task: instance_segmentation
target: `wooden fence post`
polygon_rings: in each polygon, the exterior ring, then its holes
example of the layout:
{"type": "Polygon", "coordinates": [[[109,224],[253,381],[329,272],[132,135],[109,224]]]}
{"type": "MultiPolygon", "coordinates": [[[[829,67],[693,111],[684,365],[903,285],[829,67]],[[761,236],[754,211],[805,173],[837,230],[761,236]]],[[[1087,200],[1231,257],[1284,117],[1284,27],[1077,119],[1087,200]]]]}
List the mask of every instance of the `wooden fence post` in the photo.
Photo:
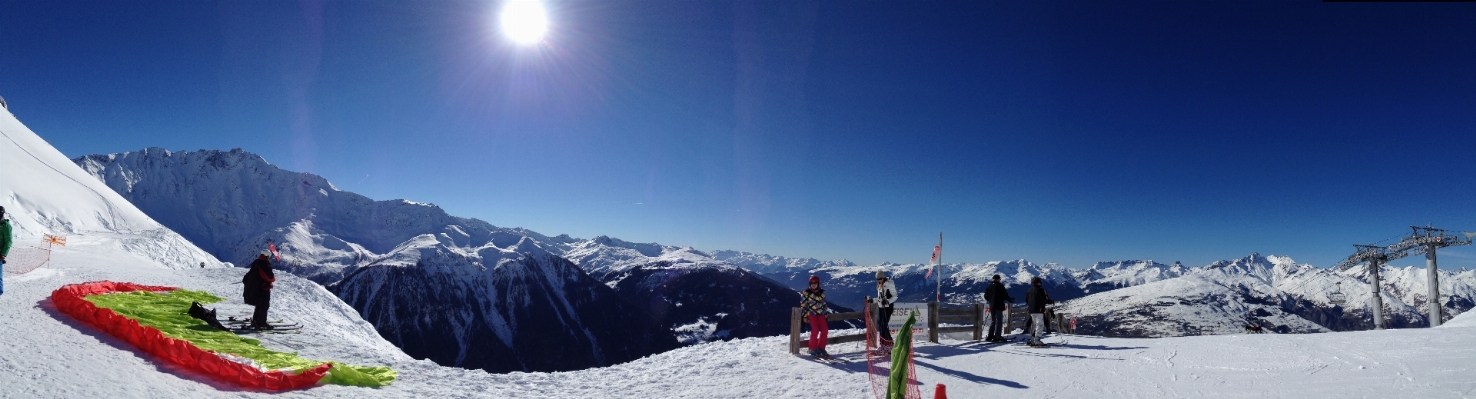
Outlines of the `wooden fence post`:
{"type": "Polygon", "coordinates": [[[974,314],[974,327],[973,340],[977,341],[983,339],[983,304],[979,303],[975,303],[973,312],[974,314]]]}
{"type": "Polygon", "coordinates": [[[789,350],[790,354],[799,354],[799,347],[801,327],[801,308],[797,307],[792,308],[789,350]]]}
{"type": "Polygon", "coordinates": [[[929,341],[935,343],[939,343],[939,335],[938,331],[939,325],[939,319],[938,321],[940,303],[936,302],[930,302],[928,306],[929,316],[929,341]]]}
{"type": "Polygon", "coordinates": [[[1001,335],[1006,335],[1010,334],[1013,330],[1013,323],[1012,306],[1006,305],[1003,311],[1003,323],[1001,335]]]}

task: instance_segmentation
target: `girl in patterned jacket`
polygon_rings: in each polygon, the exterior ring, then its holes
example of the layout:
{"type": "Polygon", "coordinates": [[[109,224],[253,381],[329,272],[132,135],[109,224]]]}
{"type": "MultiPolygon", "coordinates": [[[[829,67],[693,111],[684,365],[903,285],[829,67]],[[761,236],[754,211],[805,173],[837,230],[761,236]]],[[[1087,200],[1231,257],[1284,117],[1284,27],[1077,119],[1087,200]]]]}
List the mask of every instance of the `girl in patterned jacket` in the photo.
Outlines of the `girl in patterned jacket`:
{"type": "Polygon", "coordinates": [[[828,338],[828,325],[826,315],[827,304],[824,298],[824,290],[820,288],[820,277],[812,275],[809,279],[809,287],[802,294],[801,308],[803,316],[808,320],[811,329],[809,337],[808,346],[811,355],[818,358],[827,359],[831,357],[825,349],[828,338]]]}

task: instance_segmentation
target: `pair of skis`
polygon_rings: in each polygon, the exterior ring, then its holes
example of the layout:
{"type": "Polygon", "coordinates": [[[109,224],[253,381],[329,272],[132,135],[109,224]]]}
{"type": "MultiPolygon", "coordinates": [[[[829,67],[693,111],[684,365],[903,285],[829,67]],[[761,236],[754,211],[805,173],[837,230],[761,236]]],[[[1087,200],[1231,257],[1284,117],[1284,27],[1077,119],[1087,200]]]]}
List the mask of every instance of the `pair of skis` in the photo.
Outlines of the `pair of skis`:
{"type": "Polygon", "coordinates": [[[263,333],[272,334],[297,334],[301,332],[302,325],[295,322],[287,322],[283,320],[271,320],[267,322],[271,329],[261,329],[250,326],[251,321],[249,317],[229,317],[223,324],[236,334],[259,334],[263,333]]]}
{"type": "Polygon", "coordinates": [[[850,363],[850,360],[838,357],[830,356],[825,356],[823,357],[810,355],[814,360],[822,363],[833,364],[843,364],[850,363]]]}

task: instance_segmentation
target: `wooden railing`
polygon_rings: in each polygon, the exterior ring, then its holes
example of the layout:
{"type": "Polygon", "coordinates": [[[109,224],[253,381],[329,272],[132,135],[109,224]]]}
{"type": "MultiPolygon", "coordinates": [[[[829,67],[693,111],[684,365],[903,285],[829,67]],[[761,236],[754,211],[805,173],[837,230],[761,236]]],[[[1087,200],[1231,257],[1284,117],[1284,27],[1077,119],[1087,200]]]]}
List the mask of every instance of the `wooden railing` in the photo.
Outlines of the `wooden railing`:
{"type": "MultiPolygon", "coordinates": [[[[940,334],[967,332],[972,332],[972,340],[982,340],[985,334],[987,311],[985,304],[977,303],[961,308],[954,307],[943,308],[936,302],[929,302],[928,307],[928,336],[930,342],[938,343],[940,334]],[[970,324],[963,326],[940,326],[945,323],[970,324]]],[[[802,316],[802,308],[792,308],[789,350],[791,354],[798,354],[802,344],[801,334],[802,326],[807,322],[802,316]]],[[[1055,330],[1065,333],[1074,333],[1074,329],[1065,315],[1058,312],[1053,318],[1047,319],[1046,323],[1054,324],[1055,330]]],[[[827,314],[827,321],[831,322],[860,319],[864,321],[866,313],[862,311],[827,314]]],[[[836,344],[868,340],[866,333],[828,337],[827,344],[836,344]]],[[[1024,327],[1023,319],[1017,324],[1011,316],[1012,311],[1011,307],[1005,307],[1003,319],[1004,325],[1002,331],[1007,333],[1017,327],[1024,327]]],[[[863,304],[863,308],[874,305],[868,302],[863,304]]]]}
{"type": "MultiPolygon", "coordinates": [[[[1023,328],[1028,324],[1029,314],[1025,311],[1022,305],[1019,310],[1014,307],[1007,307],[1005,308],[1003,333],[1007,334],[1015,328],[1023,328]]],[[[1048,326],[1055,326],[1054,330],[1059,332],[1071,334],[1075,334],[1075,327],[1071,322],[1071,318],[1068,318],[1065,314],[1058,311],[1053,311],[1055,317],[1050,317],[1045,320],[1048,326]]],[[[1029,330],[1024,332],[1029,335],[1029,330]]]]}
{"type": "MultiPolygon", "coordinates": [[[[802,325],[807,322],[803,317],[802,309],[798,307],[792,308],[789,350],[790,354],[798,354],[801,346],[801,333],[802,325]]],[[[865,321],[866,313],[862,311],[850,312],[833,313],[826,315],[828,322],[832,322],[857,319],[865,321]]],[[[867,333],[837,336],[829,336],[827,340],[827,345],[860,341],[867,339],[867,333]]],[[[862,309],[865,309],[871,303],[864,303],[862,309]]]]}
{"type": "Polygon", "coordinates": [[[929,342],[939,343],[939,334],[962,332],[973,332],[972,340],[982,340],[984,333],[984,308],[983,304],[976,303],[966,308],[942,308],[938,302],[932,302],[928,304],[929,336],[929,342]],[[966,326],[941,327],[941,323],[967,323],[972,325],[966,326]]]}

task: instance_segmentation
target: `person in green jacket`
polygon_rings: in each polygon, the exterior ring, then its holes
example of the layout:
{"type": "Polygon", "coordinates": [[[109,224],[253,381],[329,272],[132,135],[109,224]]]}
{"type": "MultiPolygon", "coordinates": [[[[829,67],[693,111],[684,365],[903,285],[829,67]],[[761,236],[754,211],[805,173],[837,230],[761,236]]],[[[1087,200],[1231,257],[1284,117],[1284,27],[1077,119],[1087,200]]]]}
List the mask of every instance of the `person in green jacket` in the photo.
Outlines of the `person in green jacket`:
{"type": "Polygon", "coordinates": [[[12,228],[9,220],[5,218],[5,211],[3,206],[0,206],[0,295],[3,295],[4,290],[3,281],[3,266],[6,262],[6,258],[13,244],[12,232],[12,228]]]}

